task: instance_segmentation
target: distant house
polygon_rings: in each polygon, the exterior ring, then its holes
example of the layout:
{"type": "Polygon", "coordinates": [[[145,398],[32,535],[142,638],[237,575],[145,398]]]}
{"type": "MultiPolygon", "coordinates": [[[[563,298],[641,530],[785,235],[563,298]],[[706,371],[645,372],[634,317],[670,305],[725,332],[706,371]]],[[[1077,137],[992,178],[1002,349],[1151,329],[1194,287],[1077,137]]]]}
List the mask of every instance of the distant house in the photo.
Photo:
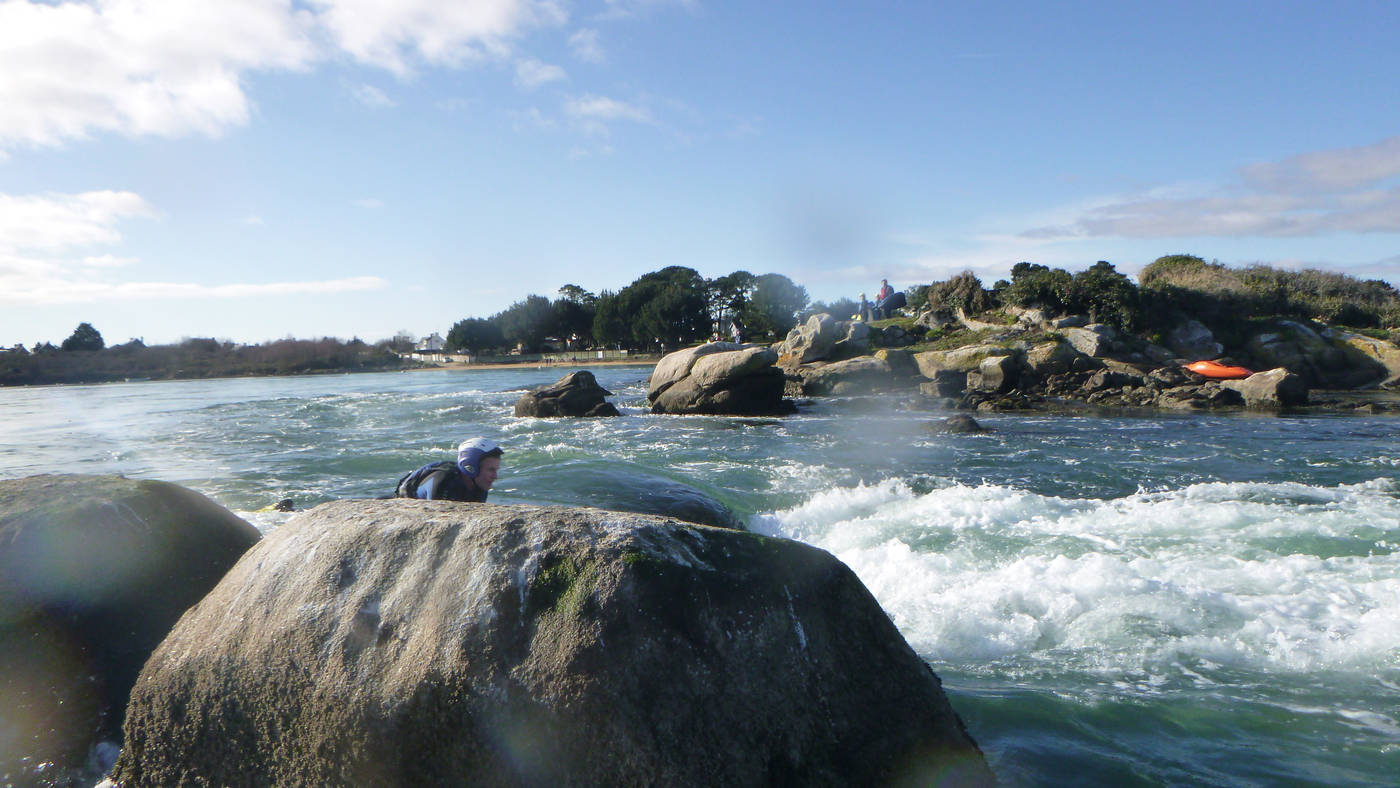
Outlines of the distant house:
{"type": "Polygon", "coordinates": [[[435,353],[441,351],[445,346],[445,339],[435,331],[433,334],[418,341],[415,346],[415,351],[422,352],[435,353]]]}

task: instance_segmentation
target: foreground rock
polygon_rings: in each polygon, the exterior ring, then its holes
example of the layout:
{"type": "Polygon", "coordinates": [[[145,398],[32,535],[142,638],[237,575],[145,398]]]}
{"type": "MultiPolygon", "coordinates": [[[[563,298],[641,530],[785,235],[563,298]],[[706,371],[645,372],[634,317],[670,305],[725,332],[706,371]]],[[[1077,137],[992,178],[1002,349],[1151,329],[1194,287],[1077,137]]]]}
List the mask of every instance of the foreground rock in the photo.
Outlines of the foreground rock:
{"type": "Polygon", "coordinates": [[[592,372],[581,370],[569,374],[552,384],[538,388],[521,396],[514,406],[514,416],[519,417],[591,417],[620,415],[615,406],[604,399],[613,393],[599,386],[592,372]]]}
{"type": "Polygon", "coordinates": [[[128,785],[757,785],[991,784],[991,775],[930,671],[851,572],[826,552],[797,543],[649,517],[596,510],[452,504],[432,501],[365,501],[326,503],[268,535],[176,628],[146,664],[129,709],[126,743],[114,776],[128,785]]]}
{"type": "Polygon", "coordinates": [[[785,375],[775,364],[779,355],[768,347],[750,347],[724,342],[715,342],[668,354],[658,362],[649,379],[648,394],[653,413],[732,415],[784,415],[794,412],[794,405],[784,398],[785,375]]]}
{"type": "Polygon", "coordinates": [[[86,778],[92,785],[89,760],[101,760],[99,741],[117,741],[128,694],[143,663],[184,611],[204,596],[259,536],[256,529],[198,493],[165,482],[129,480],[113,476],[54,475],[0,482],[0,784],[66,784],[86,778]]]}

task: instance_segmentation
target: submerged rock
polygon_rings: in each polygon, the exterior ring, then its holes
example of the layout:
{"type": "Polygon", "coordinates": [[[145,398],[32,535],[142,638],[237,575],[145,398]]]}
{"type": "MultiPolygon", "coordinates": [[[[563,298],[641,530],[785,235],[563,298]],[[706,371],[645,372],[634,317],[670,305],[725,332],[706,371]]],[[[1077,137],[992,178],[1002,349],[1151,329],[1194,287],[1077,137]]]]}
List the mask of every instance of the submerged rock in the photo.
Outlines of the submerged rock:
{"type": "Polygon", "coordinates": [[[49,475],[0,482],[0,775],[19,784],[64,784],[89,777],[89,754],[100,754],[102,740],[118,740],[128,695],[144,662],[185,610],[198,601],[260,536],[254,527],[196,492],[166,482],[130,480],[114,476],[49,475]]]}
{"type": "Polygon", "coordinates": [[[130,705],[126,743],[113,777],[128,784],[474,785],[991,785],[992,776],[933,675],[851,571],[823,550],[784,540],[608,511],[397,500],[329,503],[300,515],[266,537],[175,629],[146,664],[130,705]]]}
{"type": "Polygon", "coordinates": [[[992,430],[983,426],[972,417],[964,414],[956,414],[932,425],[933,431],[954,434],[977,434],[991,432],[992,430]]]}
{"type": "Polygon", "coordinates": [[[620,415],[615,406],[604,399],[613,393],[600,386],[592,372],[581,370],[566,375],[554,383],[526,393],[515,403],[514,412],[515,417],[557,417],[561,416],[578,417],[614,416],[620,415]]]}

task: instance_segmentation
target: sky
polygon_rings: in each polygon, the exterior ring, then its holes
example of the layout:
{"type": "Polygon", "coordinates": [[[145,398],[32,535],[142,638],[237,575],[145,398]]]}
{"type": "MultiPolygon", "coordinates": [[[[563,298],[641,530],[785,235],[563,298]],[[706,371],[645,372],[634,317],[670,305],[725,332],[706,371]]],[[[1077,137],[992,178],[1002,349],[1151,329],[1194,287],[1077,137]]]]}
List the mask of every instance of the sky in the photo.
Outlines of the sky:
{"type": "Polygon", "coordinates": [[[1160,255],[1186,253],[1232,265],[1311,267],[1400,282],[1400,2],[1372,2],[719,2],[715,0],[295,0],[0,0],[0,346],[63,341],[81,321],[94,324],[110,345],[138,337],[150,345],[199,336],[254,343],[283,338],[427,336],[467,317],[487,317],[532,294],[554,298],[562,285],[617,291],[644,273],[679,264],[713,278],[737,270],[785,274],[824,302],[876,291],[882,277],[902,289],[972,269],[989,285],[1022,259],[1077,271],[1102,258],[1131,276],[1160,255]]]}

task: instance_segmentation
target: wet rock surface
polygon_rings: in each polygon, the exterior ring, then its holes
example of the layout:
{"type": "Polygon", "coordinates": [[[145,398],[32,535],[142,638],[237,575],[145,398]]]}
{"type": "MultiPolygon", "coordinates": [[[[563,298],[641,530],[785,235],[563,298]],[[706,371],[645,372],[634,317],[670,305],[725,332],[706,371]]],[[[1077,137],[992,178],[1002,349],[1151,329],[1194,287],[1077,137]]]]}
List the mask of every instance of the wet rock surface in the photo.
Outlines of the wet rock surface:
{"type": "Polygon", "coordinates": [[[124,747],[114,776],[128,785],[773,785],[993,784],[991,775],[929,668],[911,649],[854,574],[828,553],[799,543],[640,515],[594,510],[397,500],[329,503],[300,514],[266,538],[177,626],[148,662],[133,694],[124,747]]]}

